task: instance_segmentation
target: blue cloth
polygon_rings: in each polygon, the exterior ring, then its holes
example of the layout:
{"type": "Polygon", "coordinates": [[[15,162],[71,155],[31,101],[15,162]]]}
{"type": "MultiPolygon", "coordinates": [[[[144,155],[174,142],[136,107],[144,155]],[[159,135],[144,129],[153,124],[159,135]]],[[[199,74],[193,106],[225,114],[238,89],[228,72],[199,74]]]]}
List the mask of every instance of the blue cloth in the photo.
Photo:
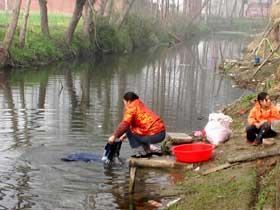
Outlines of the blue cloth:
{"type": "Polygon", "coordinates": [[[62,158],[63,161],[77,161],[92,162],[90,161],[98,162],[102,162],[102,157],[99,155],[91,153],[73,153],[75,154],[71,154],[66,157],[62,158]]]}
{"type": "Polygon", "coordinates": [[[94,162],[103,162],[107,164],[111,163],[112,162],[114,158],[119,157],[121,147],[122,143],[121,141],[117,141],[112,144],[107,143],[104,148],[104,152],[102,157],[99,155],[92,153],[76,153],[68,155],[67,157],[61,158],[61,160],[66,161],[75,161],[94,162]]]}

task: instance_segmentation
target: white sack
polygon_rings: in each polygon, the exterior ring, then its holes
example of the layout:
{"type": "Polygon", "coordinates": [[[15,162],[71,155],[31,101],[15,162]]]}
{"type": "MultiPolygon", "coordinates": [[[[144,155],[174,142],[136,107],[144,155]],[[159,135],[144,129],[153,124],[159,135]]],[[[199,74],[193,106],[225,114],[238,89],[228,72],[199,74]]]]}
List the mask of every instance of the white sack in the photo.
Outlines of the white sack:
{"type": "Polygon", "coordinates": [[[229,139],[232,133],[231,128],[230,130],[230,125],[232,122],[232,118],[222,113],[211,113],[209,116],[209,120],[204,129],[205,129],[207,140],[211,143],[215,145],[217,145],[222,142],[224,142],[229,139]]]}

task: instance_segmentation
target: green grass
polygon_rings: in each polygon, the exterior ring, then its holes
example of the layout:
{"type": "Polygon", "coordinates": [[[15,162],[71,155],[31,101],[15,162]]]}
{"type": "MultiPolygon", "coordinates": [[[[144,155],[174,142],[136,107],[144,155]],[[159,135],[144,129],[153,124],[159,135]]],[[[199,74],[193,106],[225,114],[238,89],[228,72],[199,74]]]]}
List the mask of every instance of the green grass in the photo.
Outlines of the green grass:
{"type": "Polygon", "coordinates": [[[276,196],[277,186],[276,187],[276,182],[278,182],[279,178],[280,167],[279,164],[274,168],[267,174],[262,178],[261,183],[261,191],[259,192],[258,199],[256,205],[256,209],[258,210],[262,210],[265,204],[271,206],[275,205],[276,199],[275,201],[276,196]]]}
{"type": "Polygon", "coordinates": [[[171,210],[183,210],[187,209],[196,210],[206,210],[211,209],[220,210],[229,209],[227,210],[244,209],[249,209],[255,189],[256,175],[253,169],[249,168],[242,169],[233,169],[225,170],[219,173],[214,173],[207,176],[196,177],[192,177],[188,175],[185,182],[180,184],[180,188],[184,189],[184,202],[180,202],[176,205],[166,209],[171,210]],[[242,196],[242,203],[240,203],[240,199],[242,196]]]}
{"type": "MultiPolygon", "coordinates": [[[[49,24],[50,38],[46,37],[41,33],[40,20],[40,13],[30,13],[27,29],[25,46],[22,49],[18,47],[20,25],[24,24],[23,23],[23,18],[21,13],[20,17],[19,22],[15,36],[10,51],[10,53],[15,63],[17,64],[26,66],[40,63],[42,64],[47,63],[51,61],[58,60],[62,59],[71,54],[78,54],[80,50],[89,49],[91,44],[84,36],[82,32],[82,23],[80,22],[77,27],[74,35],[72,44],[70,48],[66,45],[64,39],[65,35],[71,16],[67,15],[53,14],[49,14],[48,18],[49,24]]],[[[0,20],[3,26],[0,29],[0,39],[3,40],[5,33],[5,27],[9,22],[9,14],[2,12],[0,14],[0,20]]]]}

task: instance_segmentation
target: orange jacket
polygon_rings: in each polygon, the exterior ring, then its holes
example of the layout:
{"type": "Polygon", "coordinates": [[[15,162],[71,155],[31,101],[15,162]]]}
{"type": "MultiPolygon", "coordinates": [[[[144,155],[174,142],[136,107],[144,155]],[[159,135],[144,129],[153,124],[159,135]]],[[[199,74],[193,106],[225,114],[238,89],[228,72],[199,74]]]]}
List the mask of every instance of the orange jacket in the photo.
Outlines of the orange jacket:
{"type": "Polygon", "coordinates": [[[279,120],[280,118],[280,114],[278,108],[272,104],[268,110],[262,110],[259,103],[257,102],[256,102],[254,107],[251,110],[248,117],[248,123],[251,125],[255,125],[255,124],[260,122],[264,120],[266,120],[270,123],[274,120],[279,120]]]}
{"type": "Polygon", "coordinates": [[[146,135],[154,135],[160,133],[160,132],[165,130],[165,126],[163,121],[153,112],[147,107],[145,105],[141,100],[138,99],[133,101],[129,104],[125,106],[125,110],[123,119],[118,128],[116,129],[115,134],[118,137],[122,135],[125,131],[124,127],[130,128],[131,132],[137,135],[145,136],[146,135]]]}

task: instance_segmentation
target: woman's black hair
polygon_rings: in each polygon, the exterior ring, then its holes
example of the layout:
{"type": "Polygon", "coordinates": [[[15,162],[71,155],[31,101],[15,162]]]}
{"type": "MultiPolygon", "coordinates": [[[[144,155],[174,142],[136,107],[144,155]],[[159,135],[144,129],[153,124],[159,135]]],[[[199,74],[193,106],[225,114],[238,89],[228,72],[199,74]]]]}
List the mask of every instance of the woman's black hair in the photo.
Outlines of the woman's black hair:
{"type": "Polygon", "coordinates": [[[257,100],[260,101],[261,101],[265,100],[268,94],[269,93],[264,92],[260,92],[257,96],[257,100]]]}
{"type": "Polygon", "coordinates": [[[139,96],[133,92],[126,92],[123,97],[124,100],[127,101],[131,101],[131,102],[137,99],[139,99],[139,96]]]}

